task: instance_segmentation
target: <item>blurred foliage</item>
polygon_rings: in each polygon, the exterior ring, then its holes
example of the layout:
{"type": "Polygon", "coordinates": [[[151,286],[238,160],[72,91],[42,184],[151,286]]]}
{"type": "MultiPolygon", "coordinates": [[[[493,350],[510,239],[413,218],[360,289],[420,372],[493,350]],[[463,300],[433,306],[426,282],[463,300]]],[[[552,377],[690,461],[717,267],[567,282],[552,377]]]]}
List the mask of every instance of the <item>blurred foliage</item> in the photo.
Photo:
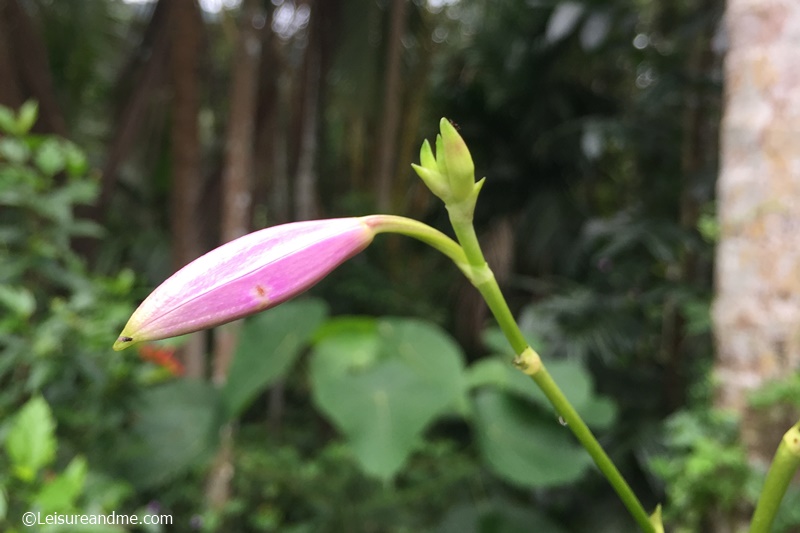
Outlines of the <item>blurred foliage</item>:
{"type": "Polygon", "coordinates": [[[438,20],[455,52],[439,58],[434,87],[435,116],[442,114],[455,120],[473,153],[479,174],[489,176],[478,209],[479,222],[488,228],[499,218],[510,218],[516,230],[514,274],[507,284],[521,305],[520,322],[530,336],[543,342],[547,359],[581,361],[591,369],[601,392],[614,398],[620,412],[616,424],[603,434],[609,451],[649,507],[661,499],[644,457],[665,416],[684,405],[692,393],[693,383],[706,380],[711,355],[710,312],[714,225],[711,210],[717,166],[715,136],[721,101],[721,69],[714,47],[722,3],[616,2],[493,2],[460,1],[446,9],[450,20],[438,20]]]}
{"type": "MultiPolygon", "coordinates": [[[[721,522],[730,516],[749,516],[757,501],[766,475],[766,467],[751,464],[747,459],[746,451],[739,438],[739,421],[735,415],[710,407],[698,408],[677,412],[666,421],[661,438],[663,448],[649,461],[652,472],[663,480],[667,498],[665,502],[665,521],[677,532],[691,532],[709,530],[716,521],[721,522]]],[[[800,502],[800,488],[790,487],[775,519],[772,531],[787,533],[797,530],[800,525],[800,515],[797,509],[800,502]]],[[[760,407],[785,405],[784,400],[772,394],[773,386],[767,386],[758,391],[760,407]]]]}
{"type": "MultiPolygon", "coordinates": [[[[244,425],[238,445],[234,497],[221,514],[206,513],[206,528],[244,528],[243,520],[256,531],[368,531],[390,527],[390,531],[451,530],[454,523],[470,524],[471,529],[484,532],[483,523],[507,524],[497,531],[517,531],[524,517],[543,524],[558,523],[545,511],[522,511],[524,489],[564,486],[585,477],[590,461],[552,412],[545,398],[530,386],[528,378],[512,368],[507,346],[500,345],[501,354],[466,367],[462,350],[441,329],[420,320],[349,316],[320,320],[325,314],[321,301],[299,299],[246,320],[235,365],[276,354],[281,363],[264,378],[233,370],[223,391],[224,402],[247,414],[251,400],[260,397],[274,380],[288,380],[289,391],[310,395],[316,411],[336,429],[341,439],[330,439],[330,428],[308,412],[306,403],[295,399],[282,424],[280,436],[262,436],[264,430],[257,422],[244,425]],[[458,518],[444,511],[467,498],[480,500],[480,511],[458,518]],[[470,446],[437,426],[465,429],[478,437],[470,446]],[[291,371],[298,364],[308,367],[307,378],[291,371]],[[306,359],[300,347],[310,342],[311,350],[306,359]],[[521,491],[503,488],[502,479],[521,491]]],[[[552,374],[564,384],[588,423],[600,429],[613,423],[615,408],[607,398],[595,395],[590,375],[580,363],[553,363],[552,374]]],[[[497,339],[497,331],[486,335],[497,339]]]]}
{"type": "Polygon", "coordinates": [[[294,302],[286,302],[278,313],[262,313],[245,322],[237,343],[237,347],[222,394],[228,416],[232,418],[239,416],[246,407],[268,387],[286,375],[314,332],[318,329],[327,315],[326,305],[320,300],[302,300],[294,302]]]}
{"type": "MultiPolygon", "coordinates": [[[[422,321],[392,318],[348,317],[329,319],[316,330],[309,362],[309,385],[315,406],[345,437],[359,466],[367,473],[387,482],[397,475],[414,450],[421,444],[425,430],[442,417],[464,419],[480,436],[478,450],[496,474],[522,486],[541,487],[563,484],[579,478],[588,466],[588,458],[571,442],[569,434],[560,427],[542,393],[531,387],[528,379],[509,364],[511,356],[506,353],[479,362],[465,368],[463,353],[450,337],[438,328],[422,321]],[[565,456],[554,462],[547,452],[555,449],[565,456]],[[541,442],[540,448],[531,449],[532,442],[541,442]]],[[[269,311],[246,321],[239,353],[249,360],[257,354],[264,358],[264,346],[277,346],[292,355],[272,379],[286,378],[293,362],[301,353],[297,346],[289,348],[285,339],[302,339],[309,324],[293,319],[300,313],[322,308],[321,303],[302,299],[269,311]],[[251,329],[253,325],[283,324],[279,333],[270,328],[251,329]]],[[[582,365],[565,361],[552,364],[551,373],[564,384],[577,408],[594,427],[607,427],[613,422],[615,409],[608,399],[594,395],[590,376],[582,365]]],[[[253,396],[265,389],[269,381],[261,382],[261,390],[252,389],[253,378],[245,373],[232,373],[225,389],[227,396],[239,397],[242,386],[253,396]]]]}
{"type": "MultiPolygon", "coordinates": [[[[1,523],[8,532],[19,526],[24,511],[119,513],[127,503],[131,512],[138,512],[130,480],[120,476],[120,443],[128,440],[128,425],[149,396],[149,387],[171,378],[170,372],[130,355],[113,357],[110,353],[108,331],[118,331],[132,310],[130,294],[134,276],[127,270],[114,277],[95,276],[72,246],[76,239],[102,235],[102,227],[75,216],[75,207],[95,200],[97,181],[86,175],[87,161],[82,151],[68,140],[29,133],[38,113],[35,104],[27,103],[16,113],[0,105],[0,286],[0,435],[6,454],[0,460],[1,523]]],[[[117,528],[100,529],[96,531],[121,531],[117,528]]]]}
{"type": "MultiPolygon", "coordinates": [[[[116,357],[109,353],[108,331],[118,331],[129,312],[133,276],[125,271],[115,279],[93,275],[71,245],[76,237],[101,235],[102,229],[74,216],[75,205],[93,200],[97,185],[84,175],[87,166],[81,152],[68,141],[27,134],[35,119],[35,108],[29,105],[17,114],[0,109],[5,135],[2,140],[2,190],[3,282],[0,301],[9,311],[2,320],[3,392],[3,416],[2,434],[13,479],[4,480],[4,514],[13,525],[18,514],[29,509],[107,511],[148,510],[148,494],[156,493],[160,508],[183,513],[182,530],[204,524],[208,531],[244,520],[254,529],[367,530],[386,522],[388,509],[397,515],[396,531],[438,528],[445,532],[458,523],[482,532],[491,523],[514,532],[526,519],[544,524],[555,523],[547,511],[525,511],[525,488],[559,486],[583,478],[589,463],[539,395],[525,392],[495,331],[492,335],[499,357],[468,366],[459,346],[443,330],[420,320],[360,317],[329,319],[326,305],[316,299],[292,302],[246,321],[228,385],[220,390],[192,381],[171,381],[176,367],[156,368],[129,352],[116,357]],[[241,462],[234,498],[221,514],[203,513],[199,493],[180,483],[197,485],[216,446],[218,428],[227,417],[248,417],[249,406],[277,380],[286,380],[310,344],[308,381],[292,384],[309,392],[318,412],[297,425],[286,422],[288,438],[252,452],[246,436],[235,459],[241,462]],[[253,514],[250,509],[266,509],[253,488],[267,474],[276,499],[274,509],[253,514]],[[435,429],[442,423],[479,436],[474,447],[435,429]],[[453,514],[452,508],[477,498],[482,504],[471,514],[453,514]],[[344,444],[333,438],[320,415],[340,431],[344,444]],[[360,493],[370,495],[354,509],[345,503],[360,493]],[[526,448],[531,437],[541,445],[532,452],[526,448]],[[554,462],[549,453],[559,449],[560,459],[554,462]],[[295,498],[305,503],[283,508],[295,498]],[[41,473],[53,464],[56,475],[41,473]],[[263,460],[275,466],[263,472],[263,460]]],[[[606,399],[594,397],[590,376],[580,363],[554,364],[553,373],[571,384],[577,406],[600,427],[612,423],[613,407],[606,399]]],[[[155,350],[170,353],[167,346],[141,352],[141,358],[155,350]]]]}
{"type": "MultiPolygon", "coordinates": [[[[66,514],[114,509],[131,490],[124,482],[116,482],[90,472],[85,457],[77,455],[59,472],[52,471],[58,445],[55,432],[55,421],[49,406],[41,396],[33,396],[15,415],[0,440],[4,441],[6,456],[0,456],[4,474],[0,476],[0,523],[8,533],[20,532],[21,516],[27,512],[41,513],[43,517],[53,513],[66,514]]],[[[78,532],[95,531],[102,533],[120,533],[125,529],[101,524],[84,527],[69,526],[69,530],[78,532]]],[[[39,532],[67,531],[65,527],[53,524],[36,528],[39,532]]]]}
{"type": "MultiPolygon", "coordinates": [[[[17,128],[9,128],[6,119],[1,126],[6,134],[0,141],[0,232],[2,246],[0,256],[1,304],[5,309],[1,323],[0,348],[3,354],[0,366],[0,413],[6,414],[15,409],[31,395],[41,391],[53,405],[63,430],[85,443],[98,438],[119,423],[110,407],[124,405],[127,376],[132,370],[131,361],[121,358],[110,360],[107,356],[107,331],[115,329],[126,319],[131,307],[127,296],[133,281],[132,273],[124,272],[113,278],[94,277],[90,274],[85,263],[71,246],[73,238],[98,236],[103,231],[96,224],[74,217],[74,206],[91,202],[96,195],[96,182],[85,176],[86,160],[81,151],[70,142],[55,138],[27,134],[35,119],[23,108],[18,116],[17,128]]],[[[14,116],[9,110],[0,108],[0,116],[14,116]]]]}
{"type": "Polygon", "coordinates": [[[751,393],[749,397],[749,402],[751,406],[757,409],[765,410],[772,406],[781,406],[795,410],[800,409],[800,373],[795,373],[784,378],[771,381],[751,393]]]}
{"type": "Polygon", "coordinates": [[[664,520],[681,532],[701,531],[709,528],[714,517],[731,512],[734,507],[742,504],[742,497],[753,502],[761,485],[749,468],[744,448],[738,441],[738,421],[733,417],[709,409],[698,412],[681,412],[670,417],[664,428],[668,453],[651,461],[653,471],[664,480],[667,493],[664,520]]]}
{"type": "MultiPolygon", "coordinates": [[[[31,103],[18,112],[0,110],[0,440],[32,397],[47,401],[55,427],[55,455],[23,490],[5,493],[9,517],[31,501],[50,476],[78,478],[82,456],[87,480],[74,505],[97,501],[91,479],[102,478],[118,497],[98,507],[142,509],[149,504],[176,515],[175,531],[335,531],[616,532],[631,527],[624,511],[528,379],[511,369],[504,339],[489,327],[482,348],[465,353],[448,333],[474,314],[452,287],[457,270],[419,245],[387,236],[324,281],[311,299],[294,302],[245,321],[228,382],[222,389],[173,379],[177,367],[152,364],[134,351],[111,355],[109,342],[133,307],[171,269],[168,213],[172,163],[168,155],[169,91],[155,89],[134,151],[120,169],[119,189],[110,201],[109,231],[74,214],[95,200],[99,183],[86,161],[102,161],[132,88],[133,72],[155,50],[147,35],[147,9],[115,1],[85,2],[78,6],[36,0],[25,4],[43,29],[55,85],[74,139],[90,152],[88,157],[70,141],[29,133],[37,112],[31,103]],[[206,512],[202,486],[221,423],[237,424],[232,499],[220,513],[206,512]],[[101,240],[91,268],[77,250],[86,238],[101,240]],[[276,417],[270,390],[284,390],[284,412],[276,417]]],[[[714,513],[734,505],[735,487],[755,484],[735,439],[735,423],[703,411],[666,415],[711,396],[692,387],[706,382],[712,353],[710,332],[711,266],[716,227],[713,204],[721,72],[712,47],[723,2],[593,0],[582,2],[460,0],[435,7],[414,1],[404,39],[404,110],[396,205],[446,231],[445,210],[419,191],[405,159],[442,115],[453,118],[474,154],[478,175],[489,177],[477,210],[479,230],[488,233],[496,221],[511,221],[514,250],[489,259],[511,262],[505,285],[528,338],[547,359],[552,372],[650,508],[667,496],[666,515],[679,526],[700,531],[714,513]],[[666,457],[654,468],[667,484],[654,479],[648,460],[656,449],[666,457]]],[[[371,172],[380,117],[387,2],[356,0],[344,3],[321,99],[318,168],[322,212],[335,215],[371,212],[371,172]]],[[[206,45],[200,133],[203,144],[203,224],[214,225],[236,10],[205,15],[206,45]]],[[[296,91],[309,29],[275,28],[277,59],[267,72],[286,95],[296,91]]],[[[796,384],[785,384],[754,399],[769,404],[796,401],[796,384]]],[[[280,150],[296,151],[298,132],[281,108],[276,125],[286,131],[280,150]]],[[[275,0],[273,13],[295,16],[301,3],[275,0]]],[[[257,225],[271,219],[268,205],[255,205],[257,225]]],[[[215,244],[216,230],[204,226],[207,248],[215,244]]],[[[464,329],[484,330],[483,318],[464,329]]]]}

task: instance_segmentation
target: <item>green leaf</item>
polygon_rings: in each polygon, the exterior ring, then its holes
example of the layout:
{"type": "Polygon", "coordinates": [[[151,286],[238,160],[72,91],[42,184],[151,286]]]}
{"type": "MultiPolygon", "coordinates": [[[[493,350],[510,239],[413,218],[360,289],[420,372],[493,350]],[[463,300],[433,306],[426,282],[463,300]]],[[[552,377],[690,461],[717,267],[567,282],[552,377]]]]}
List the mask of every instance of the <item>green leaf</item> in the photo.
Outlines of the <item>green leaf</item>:
{"type": "Polygon", "coordinates": [[[463,401],[462,354],[453,340],[436,327],[420,321],[400,319],[387,319],[378,321],[346,319],[329,328],[326,334],[319,336],[311,361],[311,376],[315,404],[345,435],[365,473],[387,480],[394,475],[417,444],[423,431],[436,417],[454,409],[463,401]]]}
{"type": "Polygon", "coordinates": [[[82,493],[88,469],[85,458],[79,456],[74,458],[63,472],[43,487],[34,499],[34,503],[38,506],[42,513],[65,512],[73,508],[77,499],[82,493]]]}
{"type": "Polygon", "coordinates": [[[113,472],[103,473],[99,473],[90,471],[86,479],[82,501],[88,508],[113,509],[118,509],[135,494],[135,490],[127,481],[123,480],[119,477],[112,477],[113,472]]]}
{"type": "Polygon", "coordinates": [[[70,235],[74,237],[90,237],[101,238],[105,233],[105,229],[102,225],[90,220],[76,220],[70,225],[69,230],[70,235]]]}
{"type": "Polygon", "coordinates": [[[17,123],[13,111],[7,107],[0,105],[0,131],[12,135],[17,135],[17,123]]]}
{"type": "Polygon", "coordinates": [[[360,369],[368,369],[380,359],[380,351],[381,339],[378,333],[378,320],[371,317],[341,317],[327,321],[317,332],[314,339],[314,357],[324,358],[326,370],[331,376],[341,376],[360,369]]]}
{"type": "Polygon", "coordinates": [[[16,131],[18,135],[23,135],[27,134],[36,122],[38,115],[38,105],[35,101],[29,100],[24,103],[20,108],[17,115],[16,126],[16,131]]]}
{"type": "MultiPolygon", "coordinates": [[[[509,362],[498,358],[482,359],[468,368],[468,383],[470,388],[475,388],[487,385],[492,385],[500,389],[531,400],[546,410],[552,411],[552,407],[549,401],[543,393],[536,385],[531,378],[518,370],[509,362]]],[[[584,406],[590,398],[591,390],[591,383],[589,375],[580,364],[567,361],[553,361],[546,364],[547,368],[553,378],[574,406],[584,406]]]]}
{"type": "Polygon", "coordinates": [[[95,200],[99,191],[98,185],[96,182],[88,180],[69,181],[67,184],[59,188],[54,194],[58,199],[66,204],[90,204],[95,200]]]}
{"type": "Polygon", "coordinates": [[[64,169],[66,164],[66,160],[64,152],[61,147],[59,142],[54,138],[47,138],[39,147],[35,155],[34,161],[36,165],[45,175],[50,176],[54,175],[64,169]]]}
{"type": "Polygon", "coordinates": [[[66,170],[69,176],[73,177],[85,174],[88,169],[88,161],[84,152],[76,145],[70,142],[65,142],[63,148],[66,161],[66,170]]]}
{"type": "Polygon", "coordinates": [[[33,481],[41,468],[51,463],[55,456],[57,444],[55,436],[55,422],[48,404],[42,397],[36,396],[27,402],[15,416],[10,430],[6,437],[5,446],[15,475],[22,480],[29,482],[33,481]]]}
{"type": "MultiPolygon", "coordinates": [[[[514,356],[514,352],[507,339],[499,327],[489,327],[484,330],[481,335],[482,341],[485,347],[492,352],[499,355],[507,354],[510,358],[514,356]]],[[[524,334],[529,345],[538,352],[542,353],[546,351],[544,341],[533,333],[524,331],[524,334]]]]}
{"type": "Polygon", "coordinates": [[[612,426],[617,416],[617,409],[616,405],[610,398],[606,397],[594,396],[585,404],[580,406],[579,413],[586,423],[594,428],[601,429],[606,429],[612,426]]]}
{"type": "Polygon", "coordinates": [[[211,385],[203,382],[180,380],[150,389],[143,394],[130,433],[120,436],[119,453],[122,458],[122,469],[130,481],[140,489],[153,487],[185,472],[200,460],[209,456],[214,450],[220,423],[220,401],[218,391],[211,385]]]}
{"type": "Polygon", "coordinates": [[[263,313],[254,316],[246,321],[241,331],[237,348],[222,393],[222,397],[228,416],[234,417],[240,414],[258,394],[270,385],[285,376],[328,313],[326,305],[320,300],[309,299],[289,302],[263,313]]]}
{"type": "Polygon", "coordinates": [[[548,401],[535,384],[527,375],[514,368],[510,360],[504,360],[500,358],[486,358],[474,363],[467,369],[466,382],[468,389],[476,389],[484,387],[490,387],[505,391],[530,400],[545,408],[550,408],[548,401]]]}
{"type": "Polygon", "coordinates": [[[26,162],[30,156],[30,150],[26,144],[22,140],[14,138],[7,137],[0,139],[0,159],[4,159],[15,164],[22,164],[26,162]]]}
{"type": "MultiPolygon", "coordinates": [[[[586,423],[594,427],[602,428],[610,426],[616,415],[615,405],[609,399],[593,394],[591,376],[581,363],[570,360],[549,361],[546,366],[553,379],[559,386],[586,423]]],[[[497,358],[488,358],[471,365],[467,371],[467,388],[472,389],[490,387],[498,389],[533,402],[546,412],[551,414],[554,410],[550,403],[531,378],[514,368],[510,362],[497,358]]]]}
{"type": "Polygon", "coordinates": [[[13,313],[21,317],[26,318],[31,316],[35,310],[36,306],[36,302],[32,293],[23,287],[16,287],[0,285],[0,305],[4,306],[13,313]]]}
{"type": "Polygon", "coordinates": [[[575,443],[570,431],[559,424],[555,418],[541,416],[531,411],[530,405],[503,393],[484,389],[474,397],[475,420],[478,436],[478,442],[481,453],[487,463],[495,473],[512,483],[525,487],[539,488],[567,484],[580,478],[591,463],[589,455],[575,443]]]}

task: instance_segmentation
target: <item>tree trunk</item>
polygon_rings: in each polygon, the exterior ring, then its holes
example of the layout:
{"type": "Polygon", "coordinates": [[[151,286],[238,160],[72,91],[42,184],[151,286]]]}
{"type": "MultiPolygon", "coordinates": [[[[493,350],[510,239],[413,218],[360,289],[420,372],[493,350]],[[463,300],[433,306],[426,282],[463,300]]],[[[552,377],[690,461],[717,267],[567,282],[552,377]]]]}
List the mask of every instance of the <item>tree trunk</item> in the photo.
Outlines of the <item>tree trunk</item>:
{"type": "Polygon", "coordinates": [[[321,57],[322,1],[311,2],[312,8],[308,39],[304,61],[301,88],[302,102],[300,106],[299,135],[299,146],[297,154],[297,163],[294,184],[294,220],[306,220],[317,218],[319,214],[318,193],[317,189],[318,181],[316,160],[318,150],[320,85],[323,79],[321,72],[321,57]]]}
{"type": "Polygon", "coordinates": [[[716,297],[714,313],[717,348],[716,374],[719,380],[718,402],[721,407],[733,409],[742,414],[742,436],[752,460],[764,463],[771,458],[782,434],[794,420],[788,418],[781,420],[755,412],[748,405],[747,394],[770,380],[788,376],[800,367],[800,247],[797,240],[800,223],[800,79],[797,75],[797,58],[800,53],[800,3],[795,0],[728,0],[726,15],[731,44],[725,62],[726,86],[726,106],[722,127],[722,166],[718,184],[720,235],[716,264],[716,297]]]}
{"type": "Polygon", "coordinates": [[[401,76],[403,52],[402,39],[404,35],[406,26],[408,0],[391,0],[390,25],[386,50],[386,67],[384,84],[383,107],[383,113],[380,122],[378,154],[375,177],[376,181],[376,199],[379,212],[391,212],[393,182],[398,139],[398,128],[402,103],[402,91],[401,76]]]}
{"type": "MultiPolygon", "coordinates": [[[[422,90],[405,91],[404,110],[397,142],[394,172],[398,178],[393,188],[393,194],[402,200],[400,212],[412,218],[422,218],[435,198],[411,169],[409,163],[418,157],[419,145],[419,128],[425,107],[427,92],[422,90]]],[[[432,27],[430,13],[425,9],[421,9],[419,15],[421,19],[420,27],[416,31],[416,36],[420,44],[416,56],[416,61],[410,65],[406,83],[406,87],[427,87],[436,45],[429,37],[432,27]]]]}
{"type": "MultiPolygon", "coordinates": [[[[198,70],[202,30],[202,20],[199,7],[195,0],[169,0],[172,35],[170,50],[173,89],[172,142],[172,169],[171,228],[173,240],[173,264],[176,270],[199,256],[202,251],[199,232],[199,206],[201,189],[200,170],[201,166],[198,118],[200,107],[200,98],[198,70]]],[[[183,346],[182,352],[188,378],[202,378],[205,374],[205,335],[201,332],[189,336],[187,344],[183,346]]]]}
{"type": "Polygon", "coordinates": [[[10,35],[8,18],[6,0],[0,0],[0,105],[16,109],[24,103],[25,98],[14,58],[14,47],[10,35]]]}
{"type": "MultiPolygon", "coordinates": [[[[662,30],[673,38],[685,31],[687,17],[703,22],[696,27],[688,47],[688,57],[681,70],[681,76],[689,82],[683,92],[681,159],[681,180],[678,219],[681,228],[688,234],[696,234],[701,208],[712,200],[713,191],[708,185],[718,166],[721,92],[714,80],[721,68],[722,53],[714,51],[713,42],[715,33],[719,31],[719,17],[724,7],[720,0],[704,0],[687,6],[673,16],[679,24],[671,24],[666,20],[662,30]]],[[[686,328],[687,322],[676,295],[667,295],[663,307],[661,349],[665,362],[664,373],[666,406],[672,411],[685,405],[687,384],[687,359],[693,347],[686,328]]],[[[674,281],[692,288],[707,287],[711,278],[712,262],[703,259],[697,248],[687,246],[682,250],[674,281]]],[[[663,0],[661,5],[664,12],[679,8],[672,0],[663,0]]]]}
{"type": "MultiPolygon", "coordinates": [[[[254,213],[254,226],[259,228],[269,224],[288,222],[288,186],[276,179],[277,166],[276,159],[278,155],[277,144],[277,133],[279,128],[278,97],[278,81],[282,67],[276,47],[277,36],[268,27],[261,32],[261,57],[259,69],[258,94],[258,111],[256,124],[255,152],[253,156],[254,166],[253,205],[266,210],[254,213]]],[[[268,11],[265,15],[266,24],[269,25],[273,10],[268,7],[268,11]]],[[[281,153],[285,158],[285,151],[281,153]]]]}
{"type": "Polygon", "coordinates": [[[15,107],[22,103],[20,100],[33,99],[39,103],[39,119],[37,123],[37,131],[52,133],[67,137],[68,133],[66,122],[58,102],[50,71],[46,47],[42,37],[23,7],[18,0],[0,0],[0,42],[0,67],[0,93],[1,103],[15,107]],[[6,74],[11,78],[5,79],[6,74]]]}
{"type": "MultiPolygon", "coordinates": [[[[258,70],[261,52],[260,32],[253,23],[260,15],[260,0],[246,0],[242,6],[240,17],[229,100],[230,108],[225,149],[225,159],[222,180],[222,197],[221,240],[226,243],[249,232],[251,219],[253,156],[257,102],[258,70]]],[[[206,485],[206,499],[212,509],[222,509],[229,499],[230,483],[234,470],[232,457],[234,434],[233,424],[229,423],[222,428],[220,435],[220,446],[206,485]]],[[[241,322],[237,321],[215,329],[215,344],[213,367],[213,383],[220,388],[225,383],[229,366],[234,354],[241,322]]]]}
{"type": "Polygon", "coordinates": [[[302,126],[294,191],[294,212],[295,220],[309,220],[317,217],[319,212],[317,200],[317,180],[316,160],[318,144],[317,140],[319,123],[318,110],[319,85],[320,81],[320,69],[318,52],[309,45],[306,54],[306,80],[303,85],[304,95],[302,126]]]}
{"type": "Polygon", "coordinates": [[[154,94],[166,84],[170,53],[172,27],[169,23],[169,4],[165,1],[159,1],[154,8],[141,45],[135,49],[129,63],[123,70],[117,82],[118,86],[132,86],[125,100],[124,106],[115,121],[116,126],[103,168],[100,203],[94,218],[99,221],[105,220],[105,210],[110,204],[117,182],[117,171],[135,146],[147,116],[146,112],[154,94]]]}
{"type": "MultiPolygon", "coordinates": [[[[250,231],[252,192],[253,155],[257,96],[258,69],[261,51],[260,31],[253,26],[253,19],[259,15],[259,0],[247,0],[242,7],[229,97],[230,107],[225,149],[225,159],[222,180],[221,242],[227,242],[244,235],[250,231]]],[[[218,328],[216,335],[213,380],[218,386],[226,381],[228,365],[235,349],[235,326],[218,328]]]]}

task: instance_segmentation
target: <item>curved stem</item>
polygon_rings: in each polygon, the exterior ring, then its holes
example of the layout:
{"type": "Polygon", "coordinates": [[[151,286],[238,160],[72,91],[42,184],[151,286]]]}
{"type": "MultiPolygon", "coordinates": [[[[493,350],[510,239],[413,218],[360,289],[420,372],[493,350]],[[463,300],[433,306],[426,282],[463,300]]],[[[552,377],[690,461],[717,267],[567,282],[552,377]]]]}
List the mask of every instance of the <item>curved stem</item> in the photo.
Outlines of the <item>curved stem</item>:
{"type": "Polygon", "coordinates": [[[459,244],[436,229],[415,220],[404,217],[389,215],[374,215],[363,217],[363,221],[377,233],[390,232],[410,236],[430,245],[452,259],[482,295],[517,356],[515,363],[521,370],[530,376],[541,389],[559,414],[608,480],[642,530],[648,533],[656,532],[656,527],[631,489],[577,412],[551,377],[542,363],[538,354],[528,345],[513,316],[490,268],[486,262],[472,224],[472,212],[448,206],[451,221],[459,244]]]}
{"type": "Polygon", "coordinates": [[[472,213],[448,206],[451,221],[458,240],[464,250],[470,269],[466,274],[482,295],[516,354],[515,364],[537,384],[587,452],[617,493],[629,512],[644,532],[654,533],[657,529],[653,521],[661,522],[657,517],[652,520],[628,484],[580,416],[544,367],[538,354],[528,345],[513,316],[490,268],[486,262],[480,247],[472,222],[472,213]]]}
{"type": "Polygon", "coordinates": [[[433,247],[448,257],[463,271],[467,266],[467,259],[461,246],[443,233],[423,223],[406,217],[390,215],[370,215],[361,218],[363,222],[373,229],[374,233],[399,233],[417,239],[433,247]]]}
{"type": "Polygon", "coordinates": [[[750,533],[769,533],[776,514],[786,491],[793,477],[800,466],[800,421],[787,431],[781,441],[767,475],[750,527],[750,533]]]}

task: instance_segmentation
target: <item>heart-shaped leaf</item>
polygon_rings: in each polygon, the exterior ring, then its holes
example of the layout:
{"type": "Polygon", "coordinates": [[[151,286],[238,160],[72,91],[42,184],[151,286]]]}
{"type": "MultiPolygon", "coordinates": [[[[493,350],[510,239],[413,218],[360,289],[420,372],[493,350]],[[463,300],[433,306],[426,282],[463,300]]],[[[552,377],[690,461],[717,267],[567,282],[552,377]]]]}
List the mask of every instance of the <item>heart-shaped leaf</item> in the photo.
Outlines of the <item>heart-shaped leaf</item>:
{"type": "Polygon", "coordinates": [[[346,437],[364,471],[383,479],[390,479],[402,465],[417,443],[423,431],[436,417],[454,409],[463,401],[462,355],[457,345],[444,333],[434,326],[417,320],[391,319],[376,321],[370,319],[348,320],[329,327],[327,333],[319,336],[311,361],[311,374],[315,402],[346,437]]]}

